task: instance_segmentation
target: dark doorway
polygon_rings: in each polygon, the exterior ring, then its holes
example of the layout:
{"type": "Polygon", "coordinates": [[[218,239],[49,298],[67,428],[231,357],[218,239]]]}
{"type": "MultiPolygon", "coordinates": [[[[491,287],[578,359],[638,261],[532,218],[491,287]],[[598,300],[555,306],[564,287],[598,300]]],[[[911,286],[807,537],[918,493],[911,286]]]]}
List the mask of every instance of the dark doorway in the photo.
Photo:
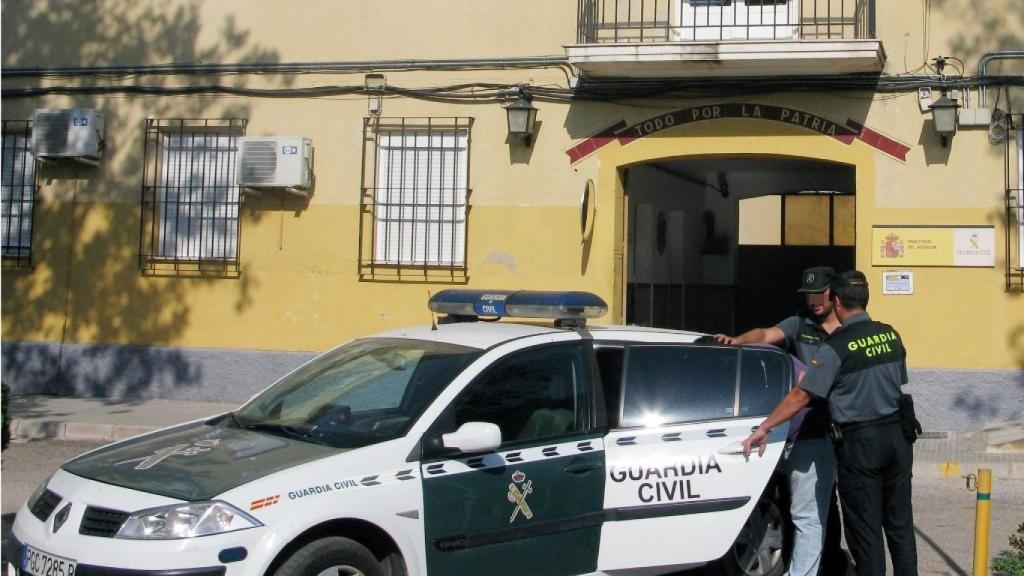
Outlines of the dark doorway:
{"type": "Polygon", "coordinates": [[[626,175],[628,207],[626,323],[716,333],[737,334],[756,326],[769,326],[800,309],[803,302],[796,292],[802,269],[826,264],[842,271],[855,267],[854,208],[855,171],[851,165],[774,156],[720,156],[666,160],[629,168],[626,175]]]}

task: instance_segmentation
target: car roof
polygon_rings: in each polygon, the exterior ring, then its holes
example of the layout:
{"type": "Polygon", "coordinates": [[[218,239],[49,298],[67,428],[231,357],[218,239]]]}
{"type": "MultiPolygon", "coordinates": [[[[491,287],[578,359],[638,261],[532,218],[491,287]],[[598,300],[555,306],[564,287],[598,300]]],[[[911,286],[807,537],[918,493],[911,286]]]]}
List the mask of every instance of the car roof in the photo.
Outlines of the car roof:
{"type": "MultiPolygon", "coordinates": [[[[487,349],[509,341],[527,337],[566,332],[570,328],[557,328],[549,324],[502,321],[497,322],[477,321],[430,325],[412,326],[373,334],[368,338],[402,338],[440,342],[482,349],[487,349]]],[[[703,335],[703,333],[636,326],[610,325],[588,325],[586,329],[596,341],[691,342],[703,335]]]]}

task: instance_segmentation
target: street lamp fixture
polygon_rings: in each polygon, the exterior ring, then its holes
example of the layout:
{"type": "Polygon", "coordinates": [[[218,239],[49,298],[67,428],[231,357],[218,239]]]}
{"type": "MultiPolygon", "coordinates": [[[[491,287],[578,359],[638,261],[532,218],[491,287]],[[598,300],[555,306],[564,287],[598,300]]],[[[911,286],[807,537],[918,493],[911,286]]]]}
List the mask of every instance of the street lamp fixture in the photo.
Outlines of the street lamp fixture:
{"type": "Polygon", "coordinates": [[[531,105],[529,98],[525,95],[521,95],[518,99],[505,106],[507,114],[508,128],[508,134],[513,137],[522,138],[528,148],[531,144],[532,135],[535,127],[537,109],[531,105]]]}
{"type": "Polygon", "coordinates": [[[944,90],[941,97],[930,106],[932,113],[935,132],[940,136],[943,148],[948,145],[948,138],[955,134],[957,130],[957,110],[961,107],[956,101],[947,97],[944,90]]]}

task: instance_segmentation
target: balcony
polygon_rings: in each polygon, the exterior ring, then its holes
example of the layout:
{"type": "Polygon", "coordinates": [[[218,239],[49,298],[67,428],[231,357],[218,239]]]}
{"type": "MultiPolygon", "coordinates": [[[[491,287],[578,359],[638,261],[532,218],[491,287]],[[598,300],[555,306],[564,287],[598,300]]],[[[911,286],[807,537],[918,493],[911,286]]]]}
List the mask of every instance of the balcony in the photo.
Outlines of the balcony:
{"type": "Polygon", "coordinates": [[[874,38],[874,0],[578,0],[578,23],[577,44],[566,46],[567,57],[584,75],[591,78],[822,75],[881,72],[885,59],[881,42],[874,38]]]}

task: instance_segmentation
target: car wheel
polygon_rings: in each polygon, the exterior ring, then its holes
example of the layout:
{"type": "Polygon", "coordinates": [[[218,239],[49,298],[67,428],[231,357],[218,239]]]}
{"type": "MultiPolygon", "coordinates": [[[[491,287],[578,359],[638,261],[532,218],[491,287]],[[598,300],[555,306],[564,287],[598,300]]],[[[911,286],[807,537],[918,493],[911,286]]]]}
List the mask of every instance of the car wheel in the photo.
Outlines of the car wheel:
{"type": "Polygon", "coordinates": [[[775,501],[769,498],[760,498],[729,551],[723,559],[724,568],[730,576],[778,576],[785,571],[783,548],[785,522],[783,513],[775,501]]]}
{"type": "Polygon", "coordinates": [[[298,550],[287,559],[275,573],[275,576],[385,576],[382,566],[368,549],[353,540],[341,537],[329,537],[313,541],[298,550]]]}

